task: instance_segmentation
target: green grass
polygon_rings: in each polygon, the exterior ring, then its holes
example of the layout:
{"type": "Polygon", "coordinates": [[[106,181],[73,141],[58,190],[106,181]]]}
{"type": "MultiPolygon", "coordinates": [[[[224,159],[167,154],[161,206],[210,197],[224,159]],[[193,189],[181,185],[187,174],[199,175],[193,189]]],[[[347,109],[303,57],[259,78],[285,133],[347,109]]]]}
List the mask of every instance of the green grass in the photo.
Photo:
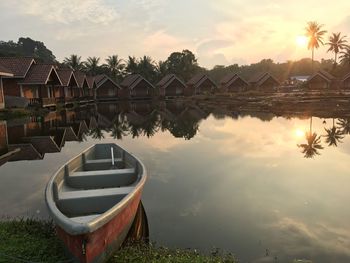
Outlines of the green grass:
{"type": "MultiPolygon", "coordinates": [[[[56,236],[54,227],[51,222],[42,221],[30,219],[24,219],[22,220],[6,220],[0,221],[0,263],[11,262],[15,263],[20,262],[45,262],[50,263],[65,262],[69,262],[70,258],[65,255],[63,246],[56,236]]],[[[213,262],[218,263],[223,262],[227,263],[236,262],[233,256],[229,254],[224,255],[217,250],[208,255],[203,255],[194,250],[185,250],[162,248],[158,248],[152,245],[142,243],[140,244],[127,245],[116,253],[109,261],[109,263],[134,263],[132,262],[157,263],[159,262],[164,263],[195,263],[200,262],[209,263],[213,262]]]]}

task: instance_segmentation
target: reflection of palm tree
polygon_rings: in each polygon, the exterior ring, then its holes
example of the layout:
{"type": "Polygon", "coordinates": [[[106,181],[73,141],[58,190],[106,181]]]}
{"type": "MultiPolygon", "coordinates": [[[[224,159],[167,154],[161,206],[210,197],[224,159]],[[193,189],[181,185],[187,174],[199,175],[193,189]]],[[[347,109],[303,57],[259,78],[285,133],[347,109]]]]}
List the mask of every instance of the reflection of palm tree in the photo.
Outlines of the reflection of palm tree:
{"type": "Polygon", "coordinates": [[[347,135],[345,134],[350,134],[350,119],[339,119],[337,123],[342,134],[347,135]]]}
{"type": "Polygon", "coordinates": [[[126,123],[118,120],[117,121],[113,123],[113,125],[111,129],[111,136],[115,139],[121,140],[124,135],[125,137],[128,133],[128,127],[126,123]]]}
{"type": "Polygon", "coordinates": [[[325,128],[327,135],[325,135],[326,139],[326,143],[328,143],[328,146],[337,146],[338,141],[339,143],[343,142],[341,141],[344,137],[343,135],[342,137],[342,132],[335,127],[334,118],[333,119],[333,127],[330,129],[325,128]]]}
{"type": "Polygon", "coordinates": [[[103,133],[101,128],[97,127],[93,129],[92,129],[90,133],[93,139],[98,139],[100,140],[104,138],[105,137],[103,133]]]}
{"type": "Polygon", "coordinates": [[[298,144],[298,148],[302,148],[302,153],[303,153],[305,158],[312,158],[316,155],[320,155],[319,150],[323,149],[323,146],[321,144],[321,136],[317,136],[317,134],[312,132],[312,117],[311,115],[310,122],[310,128],[309,132],[306,132],[305,135],[307,142],[306,144],[298,144]]]}
{"type": "Polygon", "coordinates": [[[298,147],[301,148],[302,148],[302,153],[303,153],[305,158],[312,158],[316,155],[320,155],[321,154],[317,151],[323,149],[323,147],[321,144],[321,136],[317,136],[317,134],[315,133],[306,133],[305,136],[307,140],[307,143],[305,144],[299,144],[298,147]]]}

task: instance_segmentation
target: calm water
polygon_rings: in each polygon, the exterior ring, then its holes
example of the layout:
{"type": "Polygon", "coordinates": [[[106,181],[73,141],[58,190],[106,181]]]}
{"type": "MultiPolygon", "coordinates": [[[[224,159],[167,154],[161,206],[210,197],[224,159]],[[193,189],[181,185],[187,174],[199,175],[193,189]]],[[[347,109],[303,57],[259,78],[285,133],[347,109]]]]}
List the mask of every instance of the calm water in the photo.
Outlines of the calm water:
{"type": "Polygon", "coordinates": [[[244,114],[226,109],[216,109],[214,113],[209,109],[168,102],[153,106],[140,102],[126,105],[104,104],[72,112],[51,113],[45,118],[3,123],[7,131],[8,148],[26,145],[27,154],[18,155],[0,167],[0,205],[2,216],[28,216],[47,217],[43,194],[47,180],[62,164],[90,145],[100,142],[116,142],[141,158],[148,169],[150,175],[145,187],[142,200],[148,217],[151,241],[170,247],[195,248],[208,252],[217,247],[233,253],[243,262],[289,262],[295,259],[305,259],[314,262],[350,262],[350,210],[348,206],[350,198],[350,149],[349,122],[335,118],[333,126],[333,119],[275,117],[270,114],[244,114]],[[54,137],[56,145],[65,144],[59,153],[48,139],[48,134],[54,137]],[[310,132],[318,134],[313,142],[311,136],[307,142],[304,132],[310,132]],[[36,150],[28,150],[28,145],[34,145],[36,150]],[[24,158],[38,160],[24,161],[17,160],[24,158]],[[326,137],[326,128],[332,136],[326,137]],[[335,140],[337,145],[327,146],[335,140]]]}

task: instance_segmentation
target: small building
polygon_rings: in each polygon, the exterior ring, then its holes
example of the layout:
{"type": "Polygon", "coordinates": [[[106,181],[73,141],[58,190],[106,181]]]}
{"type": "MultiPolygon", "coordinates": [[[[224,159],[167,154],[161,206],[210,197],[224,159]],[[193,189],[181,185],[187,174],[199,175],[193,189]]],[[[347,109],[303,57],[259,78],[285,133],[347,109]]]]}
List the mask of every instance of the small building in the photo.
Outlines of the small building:
{"type": "Polygon", "coordinates": [[[230,92],[228,93],[235,92],[243,92],[247,90],[249,85],[250,84],[237,74],[236,73],[233,73],[229,74],[222,79],[220,83],[221,85],[221,91],[226,92],[230,92]]]}
{"type": "Polygon", "coordinates": [[[5,107],[5,102],[3,89],[3,85],[2,78],[5,77],[13,77],[13,75],[10,70],[9,70],[5,67],[0,64],[0,109],[4,109],[5,107]]]}
{"type": "Polygon", "coordinates": [[[218,88],[214,81],[207,75],[203,73],[198,73],[190,79],[187,83],[187,90],[186,95],[196,95],[200,94],[211,93],[217,90],[218,88]]]}
{"type": "Polygon", "coordinates": [[[118,98],[121,88],[118,84],[105,74],[100,74],[102,75],[97,75],[95,78],[95,84],[96,86],[94,90],[94,96],[95,100],[102,101],[116,100],[118,98]]]}
{"type": "Polygon", "coordinates": [[[346,75],[345,75],[342,81],[342,88],[345,89],[350,89],[350,72],[346,75]]]}
{"type": "Polygon", "coordinates": [[[4,101],[8,97],[13,97],[20,98],[21,96],[20,86],[18,85],[18,81],[23,80],[28,72],[31,66],[35,64],[35,60],[31,57],[0,57],[0,65],[4,68],[13,74],[10,76],[2,76],[2,82],[4,101]]]}
{"type": "MultiPolygon", "coordinates": [[[[62,86],[58,86],[63,88],[64,96],[64,102],[67,104],[69,104],[73,102],[74,94],[74,88],[75,90],[78,86],[78,84],[72,69],[68,68],[60,68],[56,70],[60,79],[62,83],[62,86]]],[[[57,91],[61,94],[62,91],[57,91]]]]}
{"type": "Polygon", "coordinates": [[[334,88],[336,87],[336,79],[334,76],[327,72],[323,70],[320,70],[308,78],[307,83],[307,85],[308,89],[313,90],[324,90],[334,88]]]}
{"type": "Polygon", "coordinates": [[[78,86],[74,89],[73,94],[74,92],[74,97],[77,101],[81,102],[85,102],[88,100],[84,97],[89,95],[89,87],[87,81],[86,75],[84,72],[78,71],[74,71],[74,74],[77,81],[78,86]]]}
{"type": "Polygon", "coordinates": [[[159,81],[156,86],[159,90],[159,95],[162,97],[173,97],[184,96],[184,91],[185,93],[186,86],[182,80],[178,78],[175,74],[168,74],[159,81]]]}
{"type": "Polygon", "coordinates": [[[134,75],[129,75],[124,79],[120,85],[122,89],[121,90],[121,97],[125,98],[134,99],[148,99],[152,98],[155,94],[155,89],[153,85],[140,75],[138,74],[132,74],[134,75]]]}
{"type": "Polygon", "coordinates": [[[62,83],[58,75],[54,66],[50,64],[33,64],[30,68],[26,75],[24,79],[17,82],[20,88],[20,95],[25,98],[29,100],[29,105],[35,105],[45,107],[56,106],[55,90],[55,86],[62,86],[62,83]]]}
{"type": "Polygon", "coordinates": [[[271,73],[266,72],[264,73],[260,73],[256,75],[249,81],[250,87],[251,88],[259,91],[266,92],[273,92],[277,91],[277,90],[280,85],[280,81],[270,74],[271,73]]]}
{"type": "Polygon", "coordinates": [[[94,91],[96,88],[95,76],[86,76],[87,84],[88,84],[88,88],[87,95],[86,95],[89,102],[92,102],[94,99],[94,91]]]}

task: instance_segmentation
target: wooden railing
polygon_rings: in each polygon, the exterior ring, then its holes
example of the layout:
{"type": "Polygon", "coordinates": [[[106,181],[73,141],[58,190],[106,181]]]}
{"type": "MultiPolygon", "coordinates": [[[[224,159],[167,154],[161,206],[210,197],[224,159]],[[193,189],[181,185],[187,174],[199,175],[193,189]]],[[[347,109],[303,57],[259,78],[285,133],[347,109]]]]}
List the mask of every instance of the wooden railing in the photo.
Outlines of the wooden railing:
{"type": "Polygon", "coordinates": [[[56,105],[56,98],[42,98],[42,105],[43,107],[52,106],[56,105]]]}

